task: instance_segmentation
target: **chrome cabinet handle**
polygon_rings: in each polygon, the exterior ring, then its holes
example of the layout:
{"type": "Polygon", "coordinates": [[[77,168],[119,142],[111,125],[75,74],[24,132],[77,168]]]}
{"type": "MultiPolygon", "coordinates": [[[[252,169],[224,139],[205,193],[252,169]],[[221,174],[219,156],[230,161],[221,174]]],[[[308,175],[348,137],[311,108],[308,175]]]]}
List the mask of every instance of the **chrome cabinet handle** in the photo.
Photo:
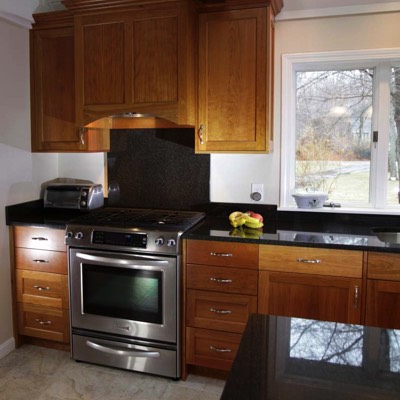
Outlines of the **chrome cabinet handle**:
{"type": "Polygon", "coordinates": [[[218,283],[231,283],[234,281],[231,279],[225,279],[210,277],[210,281],[218,283]]]}
{"type": "Polygon", "coordinates": [[[318,264],[322,262],[321,260],[317,259],[309,259],[297,258],[297,262],[305,263],[318,264]]]}
{"type": "Polygon", "coordinates": [[[41,325],[51,325],[52,323],[52,321],[51,320],[43,321],[38,318],[36,318],[35,321],[39,323],[41,325]]]}
{"type": "Polygon", "coordinates": [[[210,308],[210,311],[217,314],[232,314],[232,311],[230,310],[223,310],[212,308],[210,308]]]}
{"type": "Polygon", "coordinates": [[[217,348],[213,346],[210,345],[209,348],[210,350],[220,353],[228,353],[232,352],[232,350],[228,348],[222,349],[224,348],[217,348]]]}
{"type": "Polygon", "coordinates": [[[198,138],[199,136],[200,144],[203,145],[204,143],[203,136],[204,126],[205,125],[201,124],[198,130],[198,138]]]}
{"type": "Polygon", "coordinates": [[[49,263],[49,260],[39,259],[33,259],[32,261],[36,263],[49,263]]]}
{"type": "Polygon", "coordinates": [[[40,286],[36,285],[34,285],[33,288],[39,291],[47,291],[51,290],[51,288],[47,286],[45,287],[40,286]]]}
{"type": "Polygon", "coordinates": [[[354,308],[358,308],[359,294],[359,287],[356,285],[354,288],[354,308]]]}
{"type": "Polygon", "coordinates": [[[81,145],[85,145],[85,135],[84,137],[85,132],[85,128],[81,126],[79,129],[79,140],[81,145]]]}
{"type": "Polygon", "coordinates": [[[34,240],[39,241],[48,241],[48,238],[42,237],[33,237],[30,239],[34,240]]]}
{"type": "Polygon", "coordinates": [[[211,257],[212,256],[223,257],[231,257],[234,255],[230,253],[224,253],[210,252],[211,257]]]}

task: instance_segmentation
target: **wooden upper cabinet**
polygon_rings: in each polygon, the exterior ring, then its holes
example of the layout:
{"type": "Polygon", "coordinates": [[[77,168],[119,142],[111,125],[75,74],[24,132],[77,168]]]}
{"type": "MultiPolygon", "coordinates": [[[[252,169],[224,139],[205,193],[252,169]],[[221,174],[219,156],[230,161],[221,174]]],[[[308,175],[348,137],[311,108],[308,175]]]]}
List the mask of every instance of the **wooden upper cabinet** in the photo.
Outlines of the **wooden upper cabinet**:
{"type": "MultiPolygon", "coordinates": [[[[166,4],[151,5],[99,14],[78,15],[75,19],[77,87],[77,117],[85,124],[102,117],[125,112],[134,112],[154,115],[165,118],[175,123],[183,124],[194,123],[194,117],[189,117],[189,96],[193,96],[193,89],[189,88],[189,49],[193,40],[192,36],[189,32],[189,23],[190,13],[189,4],[167,2],[166,4]]],[[[192,72],[190,81],[194,88],[192,72]]]]}
{"type": "Polygon", "coordinates": [[[30,33],[31,47],[31,118],[32,122],[31,141],[32,152],[95,151],[102,151],[107,150],[107,141],[104,141],[103,132],[91,132],[89,137],[89,129],[80,129],[75,120],[75,76],[74,53],[74,33],[72,16],[67,12],[61,12],[47,13],[34,15],[36,23],[30,33]]]}
{"type": "Polygon", "coordinates": [[[271,118],[272,106],[272,72],[273,36],[273,14],[270,6],[264,7],[201,13],[199,17],[199,88],[198,127],[196,145],[196,152],[258,152],[267,153],[272,151],[272,122],[271,118]]]}

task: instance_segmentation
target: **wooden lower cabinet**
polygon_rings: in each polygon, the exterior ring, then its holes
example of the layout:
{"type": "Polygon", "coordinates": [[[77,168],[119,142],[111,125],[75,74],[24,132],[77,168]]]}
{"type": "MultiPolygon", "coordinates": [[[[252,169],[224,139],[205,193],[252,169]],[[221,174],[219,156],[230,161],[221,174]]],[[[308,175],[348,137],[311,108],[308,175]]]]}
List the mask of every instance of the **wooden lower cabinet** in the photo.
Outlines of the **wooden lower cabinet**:
{"type": "Polygon", "coordinates": [[[261,271],[259,281],[258,313],[288,316],[357,324],[361,323],[362,297],[361,299],[362,283],[361,279],[324,276],[302,274],[261,271]]]}
{"type": "Polygon", "coordinates": [[[366,325],[382,327],[393,329],[400,329],[400,282],[377,280],[368,280],[367,288],[366,317],[366,325]]]}
{"type": "Polygon", "coordinates": [[[368,257],[367,282],[366,311],[366,325],[382,327],[392,329],[400,329],[400,254],[369,252],[368,257]]]}
{"type": "Polygon", "coordinates": [[[198,367],[207,369],[214,376],[219,376],[215,371],[229,371],[236,355],[243,331],[244,332],[249,315],[257,312],[258,270],[258,245],[245,243],[241,243],[195,240],[189,240],[186,245],[185,286],[185,301],[184,332],[185,352],[182,376],[184,380],[188,371],[198,367]]]}
{"type": "Polygon", "coordinates": [[[69,325],[69,310],[52,307],[47,307],[26,303],[18,303],[18,325],[19,333],[23,335],[59,342],[70,342],[69,325]]]}
{"type": "Polygon", "coordinates": [[[186,362],[189,364],[227,371],[229,371],[238,349],[242,335],[240,334],[228,332],[220,332],[211,330],[188,327],[186,331],[187,348],[186,353],[186,362]]]}
{"type": "Polygon", "coordinates": [[[14,328],[17,347],[26,342],[32,342],[52,347],[69,349],[70,335],[67,255],[64,240],[65,235],[64,230],[46,227],[20,226],[11,227],[12,244],[11,249],[13,265],[12,274],[12,285],[14,297],[14,328]]]}

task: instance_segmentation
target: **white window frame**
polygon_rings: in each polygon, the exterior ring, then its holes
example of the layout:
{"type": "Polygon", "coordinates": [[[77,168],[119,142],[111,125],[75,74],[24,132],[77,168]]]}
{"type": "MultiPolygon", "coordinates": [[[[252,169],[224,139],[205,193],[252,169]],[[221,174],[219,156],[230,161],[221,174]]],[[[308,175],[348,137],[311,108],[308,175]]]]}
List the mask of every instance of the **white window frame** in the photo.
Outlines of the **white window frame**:
{"type": "MultiPolygon", "coordinates": [[[[297,210],[292,197],[295,185],[296,107],[296,73],[300,71],[323,70],[350,68],[374,68],[383,64],[400,65],[400,48],[369,50],[289,54],[282,55],[282,101],[281,124],[281,162],[280,197],[280,210],[297,210]]],[[[380,213],[400,214],[400,206],[390,207],[385,205],[386,194],[384,190],[386,187],[385,183],[386,178],[384,174],[387,169],[387,153],[383,149],[387,149],[388,134],[383,133],[389,131],[389,118],[379,110],[388,110],[390,105],[389,85],[382,85],[381,72],[378,68],[373,84],[379,85],[379,91],[374,90],[373,106],[375,118],[372,122],[372,130],[380,132],[378,146],[372,146],[371,159],[371,180],[377,183],[370,194],[371,204],[367,207],[349,207],[334,208],[335,212],[374,213],[380,213]],[[379,98],[378,93],[385,94],[379,98]]],[[[331,208],[313,209],[313,211],[332,212],[331,208]]],[[[387,82],[387,75],[383,77],[387,82]]]]}

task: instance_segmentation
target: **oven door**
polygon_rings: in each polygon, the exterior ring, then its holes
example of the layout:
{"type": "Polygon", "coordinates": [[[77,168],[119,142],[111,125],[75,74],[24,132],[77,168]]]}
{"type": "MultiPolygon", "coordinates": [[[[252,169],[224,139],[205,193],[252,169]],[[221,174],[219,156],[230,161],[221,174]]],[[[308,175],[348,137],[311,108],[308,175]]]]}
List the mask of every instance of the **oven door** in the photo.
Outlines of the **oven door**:
{"type": "Polygon", "coordinates": [[[135,338],[173,343],[177,343],[177,318],[178,308],[177,273],[178,257],[155,256],[139,255],[70,248],[69,253],[70,295],[71,321],[72,329],[82,329],[120,335],[135,338]]]}

